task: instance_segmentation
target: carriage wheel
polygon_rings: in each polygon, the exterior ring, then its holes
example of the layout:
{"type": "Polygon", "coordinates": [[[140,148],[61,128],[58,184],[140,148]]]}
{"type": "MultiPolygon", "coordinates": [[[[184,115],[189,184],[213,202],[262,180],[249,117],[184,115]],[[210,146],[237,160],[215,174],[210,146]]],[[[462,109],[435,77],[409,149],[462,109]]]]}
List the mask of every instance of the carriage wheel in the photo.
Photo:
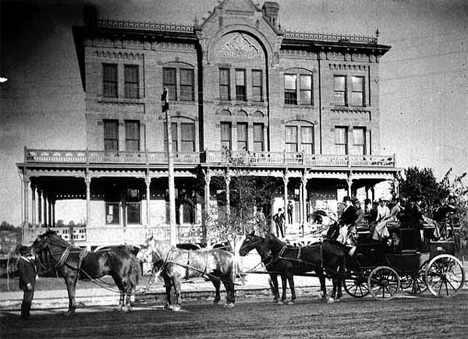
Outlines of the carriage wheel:
{"type": "Polygon", "coordinates": [[[460,291],[464,285],[465,277],[463,266],[457,258],[448,254],[442,254],[433,258],[428,264],[426,268],[425,277],[429,291],[435,296],[442,297],[451,297],[460,291]]]}
{"type": "Polygon", "coordinates": [[[343,286],[346,292],[351,296],[357,298],[362,298],[366,296],[370,293],[367,283],[367,275],[368,274],[364,273],[354,275],[353,273],[350,277],[343,280],[343,286]]]}
{"type": "Polygon", "coordinates": [[[374,298],[374,299],[382,301],[391,299],[397,293],[400,288],[400,278],[395,270],[387,266],[379,266],[373,270],[370,274],[368,278],[368,286],[370,293],[374,298]]]}
{"type": "Polygon", "coordinates": [[[408,293],[416,295],[424,293],[427,289],[427,286],[425,277],[425,273],[427,265],[430,260],[426,260],[421,266],[417,272],[403,276],[401,279],[401,289],[408,293]]]}

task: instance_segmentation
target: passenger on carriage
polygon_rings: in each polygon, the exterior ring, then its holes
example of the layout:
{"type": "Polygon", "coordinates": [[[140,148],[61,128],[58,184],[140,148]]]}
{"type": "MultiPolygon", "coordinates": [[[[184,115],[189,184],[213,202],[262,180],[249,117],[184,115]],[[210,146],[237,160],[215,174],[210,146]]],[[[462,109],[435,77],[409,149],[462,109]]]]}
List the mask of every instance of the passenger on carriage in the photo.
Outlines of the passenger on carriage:
{"type": "Polygon", "coordinates": [[[398,198],[392,198],[392,209],[389,211],[388,215],[383,217],[377,224],[373,233],[372,239],[378,241],[389,237],[390,235],[388,228],[392,225],[399,227],[400,224],[399,217],[401,209],[400,206],[400,202],[398,198]]]}

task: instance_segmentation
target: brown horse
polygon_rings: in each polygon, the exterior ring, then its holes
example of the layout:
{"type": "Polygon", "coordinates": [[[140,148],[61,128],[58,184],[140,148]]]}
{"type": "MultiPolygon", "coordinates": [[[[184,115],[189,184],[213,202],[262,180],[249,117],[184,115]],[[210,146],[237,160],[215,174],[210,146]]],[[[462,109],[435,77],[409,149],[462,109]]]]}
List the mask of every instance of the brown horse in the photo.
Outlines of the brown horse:
{"type": "Polygon", "coordinates": [[[314,271],[319,279],[321,286],[322,298],[326,297],[325,277],[324,271],[332,278],[333,284],[333,289],[329,302],[333,302],[335,299],[339,300],[342,296],[342,292],[341,287],[345,271],[345,254],[342,248],[341,244],[330,242],[319,243],[299,248],[287,245],[271,233],[268,233],[265,238],[256,236],[252,233],[246,237],[239,251],[240,256],[244,256],[255,247],[263,261],[265,257],[267,271],[269,272],[276,290],[276,296],[279,297],[278,286],[276,278],[278,274],[281,276],[283,289],[282,298],[279,303],[283,303],[286,298],[286,285],[288,281],[291,291],[291,303],[294,303],[296,298],[293,275],[313,271],[314,271]],[[268,259],[268,253],[272,254],[268,259]]]}
{"type": "Polygon", "coordinates": [[[76,308],[75,291],[76,293],[76,284],[78,279],[89,279],[94,280],[109,274],[112,277],[120,292],[119,310],[132,310],[131,296],[138,282],[140,273],[139,268],[139,262],[132,250],[126,246],[110,246],[95,252],[91,252],[72,246],[53,231],[49,230],[43,234],[38,236],[31,246],[33,254],[37,256],[41,266],[47,270],[53,270],[57,272],[59,276],[63,277],[67,286],[69,301],[69,308],[66,315],[70,315],[74,313],[76,308]]]}
{"type": "Polygon", "coordinates": [[[235,289],[234,289],[237,267],[234,254],[224,250],[218,249],[185,250],[169,245],[150,237],[141,247],[138,258],[143,261],[153,263],[160,271],[165,283],[167,300],[166,309],[170,309],[176,311],[180,310],[180,305],[181,283],[183,279],[204,276],[212,282],[216,291],[214,304],[218,303],[220,299],[220,284],[222,282],[226,290],[226,307],[233,307],[235,302],[235,289]],[[171,297],[171,288],[174,287],[174,301],[171,297]]]}

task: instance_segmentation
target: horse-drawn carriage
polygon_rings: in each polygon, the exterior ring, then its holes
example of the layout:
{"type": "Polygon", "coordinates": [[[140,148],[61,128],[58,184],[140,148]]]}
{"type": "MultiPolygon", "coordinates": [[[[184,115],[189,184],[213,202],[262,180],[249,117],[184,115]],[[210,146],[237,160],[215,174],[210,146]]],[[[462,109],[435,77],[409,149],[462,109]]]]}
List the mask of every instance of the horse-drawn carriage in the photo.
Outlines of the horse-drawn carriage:
{"type": "MultiPolygon", "coordinates": [[[[331,240],[305,246],[300,246],[296,241],[295,246],[284,244],[285,249],[290,247],[289,253],[294,253],[293,247],[299,247],[298,254],[288,257],[280,255],[286,250],[277,251],[276,259],[272,258],[262,258],[266,267],[267,272],[274,275],[297,275],[318,277],[321,281],[321,291],[325,293],[322,273],[318,274],[320,269],[325,270],[325,274],[334,279],[341,277],[345,291],[352,297],[361,298],[370,295],[377,300],[387,300],[392,298],[400,289],[412,294],[419,294],[429,290],[434,296],[445,297],[450,297],[458,293],[463,287],[465,280],[465,274],[462,263],[455,255],[455,244],[454,240],[446,241],[434,241],[429,243],[428,252],[423,254],[424,245],[421,241],[420,229],[408,224],[388,229],[393,238],[383,241],[373,241],[368,229],[362,226],[358,232],[358,242],[355,248],[350,248],[331,240]],[[330,243],[340,248],[345,254],[345,270],[332,269],[325,267],[327,259],[323,253],[324,243],[330,243]],[[275,261],[289,261],[292,266],[289,272],[277,270],[278,265],[275,261]],[[308,256],[306,261],[300,257],[302,253],[311,254],[315,248],[320,249],[314,251],[322,254],[318,257],[308,256]]],[[[243,247],[249,251],[255,247],[259,253],[271,253],[274,241],[260,240],[259,236],[249,235],[244,242],[243,247]]],[[[336,291],[335,281],[332,297],[339,297],[341,293],[336,291]]],[[[294,287],[289,278],[293,300],[295,298],[294,287]]],[[[283,282],[283,301],[285,298],[285,278],[283,282]]]]}

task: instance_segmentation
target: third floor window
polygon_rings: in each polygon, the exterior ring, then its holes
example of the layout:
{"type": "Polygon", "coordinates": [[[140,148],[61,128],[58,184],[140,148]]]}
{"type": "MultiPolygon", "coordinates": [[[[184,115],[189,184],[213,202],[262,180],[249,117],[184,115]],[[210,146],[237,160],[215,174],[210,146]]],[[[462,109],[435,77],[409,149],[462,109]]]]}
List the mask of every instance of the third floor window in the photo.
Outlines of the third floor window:
{"type": "Polygon", "coordinates": [[[228,101],[231,99],[230,94],[230,70],[227,68],[223,68],[219,69],[219,92],[220,100],[223,101],[228,101]]]}
{"type": "Polygon", "coordinates": [[[167,88],[168,90],[169,97],[169,101],[173,101],[177,100],[177,83],[176,68],[163,68],[163,88],[167,88]]]}
{"type": "Polygon", "coordinates": [[[263,83],[262,70],[252,70],[252,100],[256,102],[262,102],[263,100],[263,83]]]}
{"type": "Polygon", "coordinates": [[[109,64],[103,63],[103,97],[108,98],[118,98],[118,73],[117,64],[109,64]]]}
{"type": "Polygon", "coordinates": [[[135,99],[139,99],[139,65],[124,65],[124,94],[125,98],[135,99]]]}
{"type": "Polygon", "coordinates": [[[236,69],[236,100],[239,101],[247,101],[246,90],[246,73],[245,69],[236,69]]]}
{"type": "Polygon", "coordinates": [[[294,105],[313,105],[312,80],[312,75],[308,74],[284,74],[284,90],[285,104],[294,105]]]}
{"type": "Polygon", "coordinates": [[[351,97],[351,104],[354,106],[365,106],[364,95],[364,77],[360,76],[352,76],[351,79],[352,90],[351,97]]]}
{"type": "Polygon", "coordinates": [[[336,75],[334,77],[334,104],[340,106],[347,106],[346,84],[346,76],[336,75]]]}

